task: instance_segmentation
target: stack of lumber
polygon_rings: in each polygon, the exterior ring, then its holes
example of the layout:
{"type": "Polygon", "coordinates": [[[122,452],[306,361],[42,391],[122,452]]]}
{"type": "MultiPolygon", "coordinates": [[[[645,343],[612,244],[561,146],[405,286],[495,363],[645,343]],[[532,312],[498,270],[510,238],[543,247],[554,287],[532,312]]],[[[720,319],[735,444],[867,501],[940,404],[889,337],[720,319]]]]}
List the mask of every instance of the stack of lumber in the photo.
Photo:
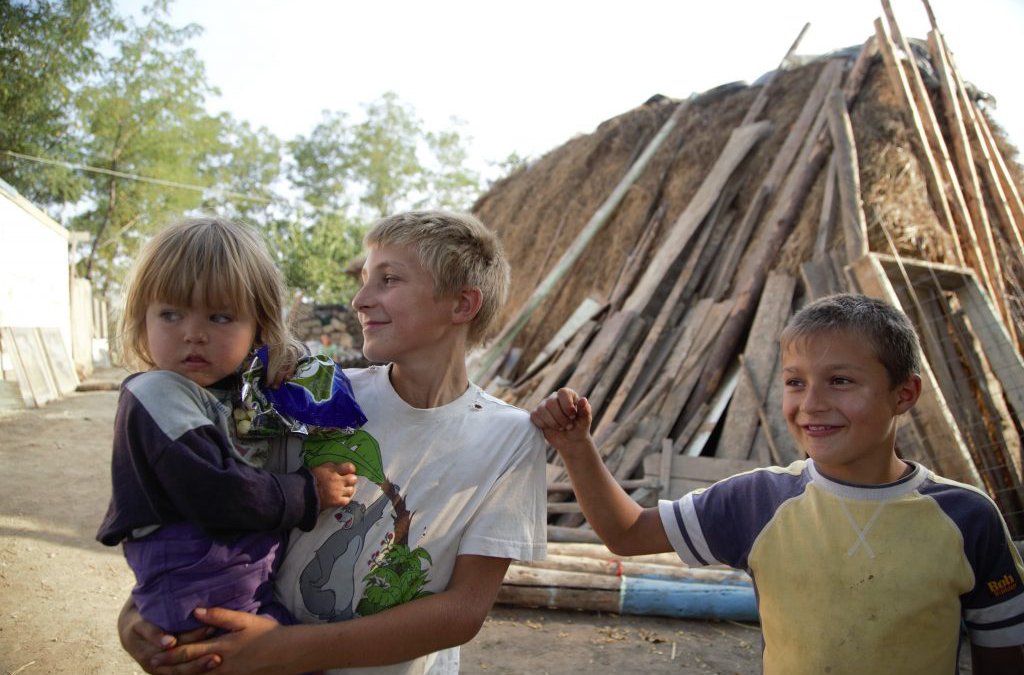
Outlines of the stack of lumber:
{"type": "Polygon", "coordinates": [[[547,560],[529,563],[515,563],[510,567],[498,596],[498,603],[559,609],[569,608],[625,614],[744,621],[757,621],[758,615],[752,582],[745,573],[725,568],[688,568],[673,554],[619,558],[599,544],[554,544],[550,544],[547,560]]]}
{"type": "MultiPolygon", "coordinates": [[[[927,41],[909,42],[886,0],[864,45],[828,55],[802,66],[791,66],[799,37],[778,68],[756,86],[730,84],[678,103],[660,96],[553,151],[495,185],[473,208],[501,236],[514,268],[513,295],[499,335],[471,362],[473,378],[493,393],[528,410],[560,386],[571,386],[590,398],[595,411],[594,436],[610,471],[642,503],[650,504],[750,468],[788,463],[799,457],[781,415],[778,333],[796,310],[817,297],[836,292],[859,292],[895,303],[911,317],[921,336],[925,358],[922,399],[898,430],[898,450],[944,475],[980,487],[994,497],[1016,538],[1024,537],[1024,490],[1021,478],[1021,418],[1024,413],[1024,370],[1019,343],[1024,324],[1024,210],[1010,148],[967,87],[926,1],[932,28],[927,41]]],[[[595,541],[576,505],[556,453],[549,453],[550,541],[595,541]]]]}

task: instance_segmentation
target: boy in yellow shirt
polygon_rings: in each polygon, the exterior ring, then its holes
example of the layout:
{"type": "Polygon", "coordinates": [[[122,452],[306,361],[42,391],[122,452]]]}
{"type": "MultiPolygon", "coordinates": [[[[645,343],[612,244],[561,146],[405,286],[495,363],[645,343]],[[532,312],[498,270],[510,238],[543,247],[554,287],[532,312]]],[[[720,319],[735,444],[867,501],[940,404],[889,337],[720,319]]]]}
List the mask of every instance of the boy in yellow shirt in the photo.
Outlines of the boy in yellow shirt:
{"type": "Polygon", "coordinates": [[[641,508],[618,485],[606,469],[590,435],[590,403],[569,388],[548,396],[531,416],[562,457],[588,522],[614,553],[628,555],[675,551],[691,565],[724,564],[749,571],[756,587],[763,634],[763,664],[765,674],[833,673],[956,673],[961,622],[970,634],[974,673],[1023,673],[1024,665],[1024,566],[995,504],[980,490],[935,475],[922,465],[903,460],[895,450],[896,419],[914,406],[921,392],[919,343],[912,325],[902,312],[873,298],[846,294],[826,297],[803,308],[782,333],[783,410],[790,432],[807,458],[785,467],[771,467],[740,474],[651,508],[641,508]]]}

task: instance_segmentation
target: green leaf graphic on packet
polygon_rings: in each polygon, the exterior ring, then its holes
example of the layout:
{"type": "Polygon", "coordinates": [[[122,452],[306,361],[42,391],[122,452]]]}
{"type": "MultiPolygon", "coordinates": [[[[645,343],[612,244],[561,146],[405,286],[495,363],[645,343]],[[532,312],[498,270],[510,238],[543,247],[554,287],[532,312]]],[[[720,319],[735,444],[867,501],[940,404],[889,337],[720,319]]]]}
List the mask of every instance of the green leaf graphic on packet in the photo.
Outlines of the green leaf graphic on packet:
{"type": "Polygon", "coordinates": [[[350,432],[342,430],[332,430],[322,429],[310,435],[304,444],[304,462],[306,466],[312,468],[328,462],[341,463],[349,462],[355,466],[357,475],[365,477],[372,482],[379,485],[385,481],[381,456],[378,443],[370,434],[361,430],[350,432]]]}

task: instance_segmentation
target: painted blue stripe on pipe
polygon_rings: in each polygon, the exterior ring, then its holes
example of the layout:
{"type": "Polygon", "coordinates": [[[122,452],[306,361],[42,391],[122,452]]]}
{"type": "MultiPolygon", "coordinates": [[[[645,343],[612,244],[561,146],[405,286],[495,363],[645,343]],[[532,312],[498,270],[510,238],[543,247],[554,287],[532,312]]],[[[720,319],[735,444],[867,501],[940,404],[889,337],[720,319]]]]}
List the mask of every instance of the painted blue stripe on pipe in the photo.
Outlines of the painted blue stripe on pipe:
{"type": "Polygon", "coordinates": [[[621,589],[621,614],[664,616],[682,618],[748,621],[759,621],[755,595],[752,587],[684,582],[671,582],[639,578],[624,577],[621,589]]]}

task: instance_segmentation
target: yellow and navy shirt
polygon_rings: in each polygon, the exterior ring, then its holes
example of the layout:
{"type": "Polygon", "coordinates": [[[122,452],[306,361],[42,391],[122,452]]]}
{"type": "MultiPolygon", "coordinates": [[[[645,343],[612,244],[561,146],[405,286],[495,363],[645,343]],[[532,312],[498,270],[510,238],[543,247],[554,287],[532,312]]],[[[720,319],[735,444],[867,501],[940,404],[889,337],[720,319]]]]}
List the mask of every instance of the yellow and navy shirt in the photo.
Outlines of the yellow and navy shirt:
{"type": "Polygon", "coordinates": [[[810,459],[740,474],[658,506],[662,522],[676,552],[690,565],[723,564],[748,571],[754,581],[764,640],[763,655],[764,673],[955,673],[962,620],[974,644],[986,647],[1024,645],[1024,567],[995,503],[980,490],[939,476],[919,465],[898,482],[876,486],[851,485],[824,477],[810,459]]]}

